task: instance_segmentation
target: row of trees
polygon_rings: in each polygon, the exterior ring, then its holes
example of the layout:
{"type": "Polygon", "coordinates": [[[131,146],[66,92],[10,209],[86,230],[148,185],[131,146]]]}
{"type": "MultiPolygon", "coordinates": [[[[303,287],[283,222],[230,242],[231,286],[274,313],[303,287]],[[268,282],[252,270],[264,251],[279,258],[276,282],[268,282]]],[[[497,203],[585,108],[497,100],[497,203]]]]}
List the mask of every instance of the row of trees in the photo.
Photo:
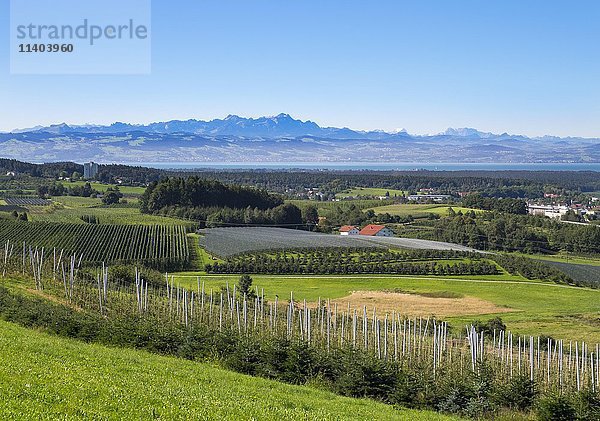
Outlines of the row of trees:
{"type": "Polygon", "coordinates": [[[207,264],[205,268],[208,273],[250,273],[273,274],[340,274],[363,273],[381,273],[415,275],[483,275],[498,274],[498,269],[496,265],[486,260],[459,260],[452,262],[438,262],[434,261],[424,262],[415,261],[411,262],[409,257],[399,253],[386,252],[380,253],[338,253],[326,252],[320,253],[312,252],[306,255],[283,257],[279,254],[274,256],[267,254],[245,255],[232,258],[220,263],[207,264]]]}
{"type": "Polygon", "coordinates": [[[82,186],[78,185],[66,187],[61,183],[57,182],[54,182],[50,184],[41,184],[36,187],[37,195],[41,198],[45,198],[55,196],[66,196],[89,197],[95,196],[101,193],[93,188],[90,183],[86,183],[82,186]]]}

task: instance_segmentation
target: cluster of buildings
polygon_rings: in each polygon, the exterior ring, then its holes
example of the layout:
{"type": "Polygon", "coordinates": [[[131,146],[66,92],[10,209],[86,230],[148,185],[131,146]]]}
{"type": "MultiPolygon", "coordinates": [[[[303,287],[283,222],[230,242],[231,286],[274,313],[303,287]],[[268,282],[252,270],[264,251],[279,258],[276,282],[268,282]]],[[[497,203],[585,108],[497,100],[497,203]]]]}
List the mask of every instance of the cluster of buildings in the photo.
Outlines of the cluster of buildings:
{"type": "Polygon", "coordinates": [[[440,203],[445,202],[451,199],[451,195],[439,194],[420,194],[416,195],[408,195],[407,198],[409,201],[422,202],[427,202],[432,201],[440,203]]]}
{"type": "Polygon", "coordinates": [[[555,219],[560,219],[570,211],[571,211],[580,216],[586,217],[589,219],[594,219],[600,216],[600,206],[587,206],[580,204],[573,204],[569,205],[561,204],[554,204],[548,205],[542,204],[528,203],[528,213],[534,215],[543,216],[555,219]]]}
{"type": "Polygon", "coordinates": [[[361,229],[358,227],[350,225],[345,225],[341,227],[339,231],[340,235],[344,235],[348,236],[353,235],[374,236],[381,237],[394,237],[394,232],[390,229],[383,225],[370,224],[361,229]]]}

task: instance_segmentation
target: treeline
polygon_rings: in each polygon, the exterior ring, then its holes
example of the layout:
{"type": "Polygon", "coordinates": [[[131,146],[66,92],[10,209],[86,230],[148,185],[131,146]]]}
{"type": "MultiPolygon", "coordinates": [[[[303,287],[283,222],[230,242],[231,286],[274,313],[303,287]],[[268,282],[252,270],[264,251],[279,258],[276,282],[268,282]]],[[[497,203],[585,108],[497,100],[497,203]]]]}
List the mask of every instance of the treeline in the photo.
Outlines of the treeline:
{"type": "Polygon", "coordinates": [[[515,214],[528,214],[528,207],[526,202],[520,199],[504,198],[498,198],[484,197],[478,194],[471,194],[462,199],[462,203],[464,207],[486,210],[492,210],[500,212],[515,214]]]}
{"type": "Polygon", "coordinates": [[[40,198],[63,196],[92,197],[100,194],[101,193],[93,188],[90,183],[86,183],[82,186],[78,185],[66,187],[61,183],[54,182],[50,184],[44,184],[38,185],[36,190],[37,194],[40,198]]]}
{"type": "Polygon", "coordinates": [[[476,215],[473,211],[462,214],[458,214],[441,219],[432,223],[434,229],[417,232],[418,237],[455,243],[483,250],[520,251],[527,253],[552,253],[562,251],[566,251],[584,254],[600,254],[600,228],[596,226],[575,225],[529,215],[514,215],[491,212],[476,215]]]}
{"type": "Polygon", "coordinates": [[[69,174],[76,172],[82,174],[83,172],[83,165],[78,164],[71,162],[59,162],[53,163],[35,164],[9,159],[0,158],[0,174],[5,174],[8,172],[14,172],[18,174],[26,174],[35,177],[49,177],[54,178],[59,176],[61,172],[65,172],[69,174]]]}
{"type": "MultiPolygon", "coordinates": [[[[114,183],[119,179],[123,184],[142,185],[158,181],[162,177],[197,177],[209,180],[217,180],[225,184],[250,185],[276,192],[283,193],[291,191],[299,192],[311,188],[318,188],[330,195],[358,186],[413,191],[417,191],[421,188],[432,188],[441,192],[471,191],[481,193],[484,197],[524,198],[542,198],[546,187],[556,191],[585,192],[600,191],[600,181],[596,172],[590,171],[363,171],[351,171],[281,170],[224,171],[214,170],[193,170],[176,171],[114,164],[112,165],[100,165],[96,180],[108,183],[114,183]]],[[[11,171],[36,177],[45,177],[56,178],[63,174],[83,173],[83,166],[72,162],[34,164],[8,159],[0,159],[0,174],[11,171]]]]}
{"type": "MultiPolygon", "coordinates": [[[[83,165],[71,162],[63,162],[36,164],[19,161],[12,159],[6,159],[0,158],[0,174],[4,174],[8,172],[14,172],[19,175],[28,175],[33,177],[56,178],[60,176],[70,176],[75,173],[83,175],[83,165]]],[[[109,183],[114,183],[118,180],[125,184],[146,184],[158,180],[167,173],[164,170],[135,166],[112,164],[106,165],[100,164],[98,173],[95,179],[102,182],[109,183]]]]}
{"type": "Polygon", "coordinates": [[[283,193],[290,189],[299,190],[318,187],[326,192],[340,192],[358,186],[413,191],[417,191],[421,188],[433,188],[442,192],[470,191],[479,192],[488,197],[533,198],[543,197],[545,187],[550,186],[558,190],[583,191],[600,191],[600,181],[596,172],[590,171],[363,171],[327,171],[293,170],[286,171],[271,170],[233,171],[204,170],[181,172],[177,173],[183,175],[197,175],[227,183],[259,186],[268,190],[283,193]]]}

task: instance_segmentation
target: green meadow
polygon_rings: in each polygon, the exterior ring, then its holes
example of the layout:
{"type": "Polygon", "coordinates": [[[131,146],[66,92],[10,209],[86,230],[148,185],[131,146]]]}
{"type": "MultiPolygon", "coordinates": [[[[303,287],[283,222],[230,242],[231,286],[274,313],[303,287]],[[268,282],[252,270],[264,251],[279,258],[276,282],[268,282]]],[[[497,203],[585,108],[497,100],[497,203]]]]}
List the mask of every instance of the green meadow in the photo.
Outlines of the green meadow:
{"type": "Polygon", "coordinates": [[[340,397],[328,392],[305,386],[294,386],[230,372],[209,364],[155,355],[142,351],[104,347],[56,337],[0,321],[0,418],[25,420],[58,419],[123,419],[132,420],[155,419],[250,420],[339,420],[343,419],[364,420],[447,420],[457,419],[432,412],[398,409],[375,401],[340,397]]]}
{"type": "Polygon", "coordinates": [[[74,223],[84,223],[80,216],[89,215],[96,216],[101,224],[131,224],[136,225],[140,224],[145,225],[165,224],[172,225],[188,225],[189,221],[180,220],[175,218],[144,214],[140,212],[135,199],[127,198],[128,203],[122,205],[104,206],[100,199],[94,198],[63,196],[53,197],[53,205],[44,207],[30,207],[28,211],[30,221],[47,222],[74,223]]]}
{"type": "Polygon", "coordinates": [[[411,215],[416,218],[428,216],[430,214],[435,214],[441,216],[447,216],[450,207],[456,212],[460,211],[464,213],[473,210],[476,212],[483,212],[480,210],[472,209],[459,206],[455,206],[446,204],[393,204],[371,208],[378,214],[388,213],[392,215],[406,216],[411,215]]]}
{"type": "Polygon", "coordinates": [[[387,192],[392,199],[395,196],[403,196],[409,193],[406,191],[393,189],[377,188],[362,187],[359,187],[344,191],[340,193],[336,194],[336,197],[344,197],[349,196],[353,197],[366,196],[372,196],[376,197],[381,196],[385,196],[387,192]]]}

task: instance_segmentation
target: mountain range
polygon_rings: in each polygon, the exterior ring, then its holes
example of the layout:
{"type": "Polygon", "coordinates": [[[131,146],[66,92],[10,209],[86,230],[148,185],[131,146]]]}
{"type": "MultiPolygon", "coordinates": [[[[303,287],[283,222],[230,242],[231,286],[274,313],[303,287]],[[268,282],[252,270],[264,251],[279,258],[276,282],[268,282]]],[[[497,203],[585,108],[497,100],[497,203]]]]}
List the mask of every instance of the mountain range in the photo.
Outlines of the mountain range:
{"type": "Polygon", "coordinates": [[[413,135],[406,132],[358,131],[347,128],[322,127],[311,121],[302,121],[285,114],[269,117],[245,118],[234,115],[209,121],[195,120],[173,120],[142,125],[117,122],[110,125],[69,125],[64,123],[55,125],[16,130],[10,133],[0,133],[0,157],[40,162],[68,160],[83,161],[140,163],[159,162],[374,162],[477,162],[518,163],[541,162],[600,162],[600,139],[571,137],[563,138],[548,136],[532,138],[520,135],[489,133],[470,128],[449,129],[436,135],[413,135]]]}

